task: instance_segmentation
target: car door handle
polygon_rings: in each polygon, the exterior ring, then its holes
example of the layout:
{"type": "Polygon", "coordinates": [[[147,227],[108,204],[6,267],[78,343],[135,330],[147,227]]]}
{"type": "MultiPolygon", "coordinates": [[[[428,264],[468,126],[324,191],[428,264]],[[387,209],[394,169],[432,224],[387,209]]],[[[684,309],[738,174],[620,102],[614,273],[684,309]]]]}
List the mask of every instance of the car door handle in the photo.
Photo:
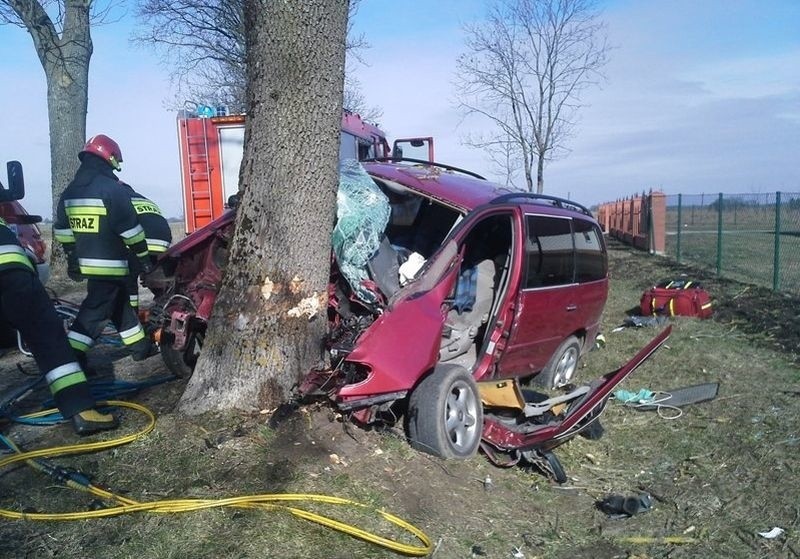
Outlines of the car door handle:
{"type": "Polygon", "coordinates": [[[571,312],[577,310],[577,305],[573,304],[566,306],[566,310],[567,312],[571,312]]]}

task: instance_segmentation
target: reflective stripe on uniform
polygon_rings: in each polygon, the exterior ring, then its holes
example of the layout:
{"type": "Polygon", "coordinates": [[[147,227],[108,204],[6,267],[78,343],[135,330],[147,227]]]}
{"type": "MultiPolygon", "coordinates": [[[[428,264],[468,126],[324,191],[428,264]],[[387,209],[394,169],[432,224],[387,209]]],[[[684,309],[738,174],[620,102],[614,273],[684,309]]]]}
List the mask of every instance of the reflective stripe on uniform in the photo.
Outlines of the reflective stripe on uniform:
{"type": "Polygon", "coordinates": [[[156,253],[166,252],[170,244],[168,241],[161,240],[161,239],[148,238],[146,239],[148,250],[149,252],[156,253]]]}
{"type": "Polygon", "coordinates": [[[65,229],[55,229],[54,227],[53,232],[56,241],[63,243],[74,243],[75,239],[73,231],[69,228],[65,229]]]}
{"type": "Polygon", "coordinates": [[[129,295],[129,297],[130,305],[135,308],[138,308],[139,304],[139,296],[137,295],[129,295]]]}
{"type": "Polygon", "coordinates": [[[94,343],[92,338],[83,334],[70,330],[67,334],[68,341],[71,347],[74,349],[85,353],[94,343]]]}
{"type": "Polygon", "coordinates": [[[158,215],[162,215],[160,210],[156,204],[149,200],[144,198],[131,198],[132,204],[137,214],[151,213],[158,215]]]}
{"type": "Polygon", "coordinates": [[[77,362],[72,362],[60,366],[46,373],[46,378],[52,394],[54,394],[68,387],[81,383],[87,382],[86,376],[77,362]]]}
{"type": "Polygon", "coordinates": [[[107,210],[102,199],[86,198],[64,200],[65,212],[68,216],[77,215],[107,215],[107,210]]]}
{"type": "Polygon", "coordinates": [[[131,245],[142,241],[145,239],[145,235],[144,230],[141,225],[137,224],[136,226],[132,228],[121,233],[120,234],[124,241],[126,245],[131,245]]]}
{"type": "Polygon", "coordinates": [[[14,244],[7,245],[0,245],[0,265],[13,264],[20,264],[28,268],[33,271],[35,271],[30,259],[25,251],[21,246],[14,244]]]}
{"type": "Polygon", "coordinates": [[[81,273],[89,275],[124,276],[128,274],[128,265],[127,260],[118,260],[91,258],[79,258],[78,260],[81,273]]]}
{"type": "Polygon", "coordinates": [[[141,324],[137,324],[137,325],[129,329],[119,332],[119,334],[122,339],[124,345],[128,346],[133,344],[145,338],[145,334],[141,324]]]}

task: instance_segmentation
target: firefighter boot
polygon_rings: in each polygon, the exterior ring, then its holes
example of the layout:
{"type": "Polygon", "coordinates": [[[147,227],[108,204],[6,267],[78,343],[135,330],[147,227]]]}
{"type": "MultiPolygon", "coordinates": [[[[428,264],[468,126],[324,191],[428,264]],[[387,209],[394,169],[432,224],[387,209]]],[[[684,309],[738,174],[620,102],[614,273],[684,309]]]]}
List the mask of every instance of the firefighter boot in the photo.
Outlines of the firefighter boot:
{"type": "Polygon", "coordinates": [[[102,431],[116,429],[119,425],[119,421],[113,414],[104,414],[94,409],[88,409],[75,414],[71,419],[73,428],[76,434],[81,436],[90,435],[102,431]]]}
{"type": "Polygon", "coordinates": [[[157,346],[148,338],[145,338],[130,346],[131,352],[131,356],[134,361],[142,361],[152,356],[156,355],[159,351],[157,346]]]}

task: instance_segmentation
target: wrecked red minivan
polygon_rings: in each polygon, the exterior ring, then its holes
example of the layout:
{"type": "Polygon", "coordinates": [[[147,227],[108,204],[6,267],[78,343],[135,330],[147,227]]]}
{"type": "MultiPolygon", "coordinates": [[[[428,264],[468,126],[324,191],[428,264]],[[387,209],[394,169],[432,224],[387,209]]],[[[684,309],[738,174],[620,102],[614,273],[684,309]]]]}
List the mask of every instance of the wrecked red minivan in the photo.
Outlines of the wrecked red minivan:
{"type": "MultiPolygon", "coordinates": [[[[525,460],[551,472],[559,467],[550,450],[595,422],[613,388],[665,341],[668,331],[655,339],[629,363],[592,384],[576,388],[572,385],[580,356],[594,345],[608,291],[606,247],[598,224],[586,208],[568,200],[506,189],[468,172],[435,163],[392,159],[342,163],[337,219],[332,238],[334,256],[329,289],[329,367],[308,373],[299,389],[300,395],[325,395],[354,419],[365,424],[405,417],[409,439],[415,448],[444,457],[469,457],[481,446],[488,455],[503,463],[525,460]],[[565,389],[553,397],[530,389],[536,385],[543,389],[565,389]]],[[[164,361],[178,374],[190,372],[199,351],[224,267],[233,221],[231,212],[172,247],[160,262],[166,274],[147,279],[159,298],[164,361]]]]}

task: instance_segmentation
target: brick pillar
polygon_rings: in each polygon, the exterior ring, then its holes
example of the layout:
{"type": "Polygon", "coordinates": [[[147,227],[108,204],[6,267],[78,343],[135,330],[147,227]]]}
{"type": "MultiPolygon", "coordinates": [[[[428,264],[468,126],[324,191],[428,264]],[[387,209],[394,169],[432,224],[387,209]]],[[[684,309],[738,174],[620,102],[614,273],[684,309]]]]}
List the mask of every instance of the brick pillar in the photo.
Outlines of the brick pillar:
{"type": "Polygon", "coordinates": [[[666,213],[666,196],[663,192],[657,191],[650,194],[651,201],[650,205],[652,214],[652,229],[650,232],[649,250],[659,255],[665,255],[665,249],[666,213]]]}

